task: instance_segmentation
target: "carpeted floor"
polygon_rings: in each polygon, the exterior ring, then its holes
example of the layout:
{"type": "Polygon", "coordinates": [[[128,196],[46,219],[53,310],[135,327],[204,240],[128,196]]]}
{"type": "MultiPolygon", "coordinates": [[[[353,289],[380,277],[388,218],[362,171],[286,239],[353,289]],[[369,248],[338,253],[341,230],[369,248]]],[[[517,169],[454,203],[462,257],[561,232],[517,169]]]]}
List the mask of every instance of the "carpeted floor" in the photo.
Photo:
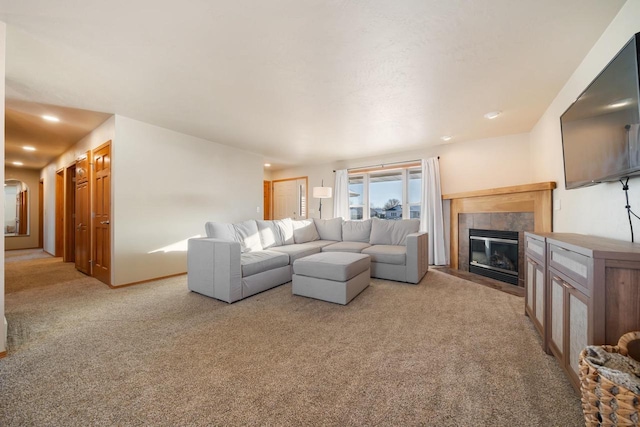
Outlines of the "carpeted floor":
{"type": "Polygon", "coordinates": [[[371,286],[345,307],[292,295],[290,283],[231,305],[187,291],[185,276],[114,290],[74,270],[73,266],[43,255],[6,262],[6,316],[9,323],[8,357],[0,360],[0,426],[48,425],[342,425],[513,426],[584,426],[579,399],[553,357],[544,354],[530,321],[523,314],[523,299],[432,270],[418,286],[373,279],[371,286]]]}

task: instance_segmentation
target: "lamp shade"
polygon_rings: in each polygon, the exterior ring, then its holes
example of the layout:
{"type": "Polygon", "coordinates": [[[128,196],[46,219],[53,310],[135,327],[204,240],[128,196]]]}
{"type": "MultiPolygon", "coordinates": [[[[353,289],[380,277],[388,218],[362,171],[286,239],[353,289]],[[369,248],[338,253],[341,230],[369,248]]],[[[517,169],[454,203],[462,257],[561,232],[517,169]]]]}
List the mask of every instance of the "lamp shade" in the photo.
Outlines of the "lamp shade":
{"type": "Polygon", "coordinates": [[[322,199],[327,198],[331,198],[332,196],[332,188],[330,187],[313,187],[313,197],[322,199]]]}

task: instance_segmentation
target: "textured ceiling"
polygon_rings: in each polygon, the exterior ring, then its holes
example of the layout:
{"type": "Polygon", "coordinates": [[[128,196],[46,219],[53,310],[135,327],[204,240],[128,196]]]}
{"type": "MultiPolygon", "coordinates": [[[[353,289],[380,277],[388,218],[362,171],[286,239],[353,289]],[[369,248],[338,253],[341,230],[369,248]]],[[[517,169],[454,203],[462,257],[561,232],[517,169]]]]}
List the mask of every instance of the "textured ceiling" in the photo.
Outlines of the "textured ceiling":
{"type": "Polygon", "coordinates": [[[0,0],[0,20],[7,23],[6,95],[7,99],[117,114],[261,154],[277,165],[315,163],[382,154],[443,143],[440,136],[453,134],[455,142],[529,131],[625,2],[621,0],[551,0],[529,1],[499,0],[351,0],[347,1],[305,0],[164,1],[150,0],[74,1],[0,0]],[[491,122],[482,115],[495,109],[504,113],[491,122]]]}

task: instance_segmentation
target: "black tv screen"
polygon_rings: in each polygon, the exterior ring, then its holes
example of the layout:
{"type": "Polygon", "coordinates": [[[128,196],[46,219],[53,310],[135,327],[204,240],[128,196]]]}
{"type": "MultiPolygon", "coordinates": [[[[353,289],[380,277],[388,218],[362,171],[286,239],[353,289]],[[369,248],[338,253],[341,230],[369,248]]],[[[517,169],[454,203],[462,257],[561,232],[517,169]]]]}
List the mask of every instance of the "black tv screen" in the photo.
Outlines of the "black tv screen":
{"type": "Polygon", "coordinates": [[[640,119],[639,104],[639,81],[640,33],[637,33],[611,61],[561,117],[561,125],[566,189],[573,189],[608,181],[618,180],[624,177],[640,174],[639,129],[640,119]]]}

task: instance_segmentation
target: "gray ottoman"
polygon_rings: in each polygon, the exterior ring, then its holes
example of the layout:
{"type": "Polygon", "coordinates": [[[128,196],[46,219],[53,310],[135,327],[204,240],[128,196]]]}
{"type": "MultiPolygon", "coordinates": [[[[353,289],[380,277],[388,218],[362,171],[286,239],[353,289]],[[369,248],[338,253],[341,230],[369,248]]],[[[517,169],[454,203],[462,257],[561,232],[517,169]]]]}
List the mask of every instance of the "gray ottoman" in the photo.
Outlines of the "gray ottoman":
{"type": "Polygon", "coordinates": [[[365,254],[333,252],[323,252],[295,260],[293,264],[292,289],[293,294],[345,305],[366,288],[370,282],[370,257],[365,254]]]}

